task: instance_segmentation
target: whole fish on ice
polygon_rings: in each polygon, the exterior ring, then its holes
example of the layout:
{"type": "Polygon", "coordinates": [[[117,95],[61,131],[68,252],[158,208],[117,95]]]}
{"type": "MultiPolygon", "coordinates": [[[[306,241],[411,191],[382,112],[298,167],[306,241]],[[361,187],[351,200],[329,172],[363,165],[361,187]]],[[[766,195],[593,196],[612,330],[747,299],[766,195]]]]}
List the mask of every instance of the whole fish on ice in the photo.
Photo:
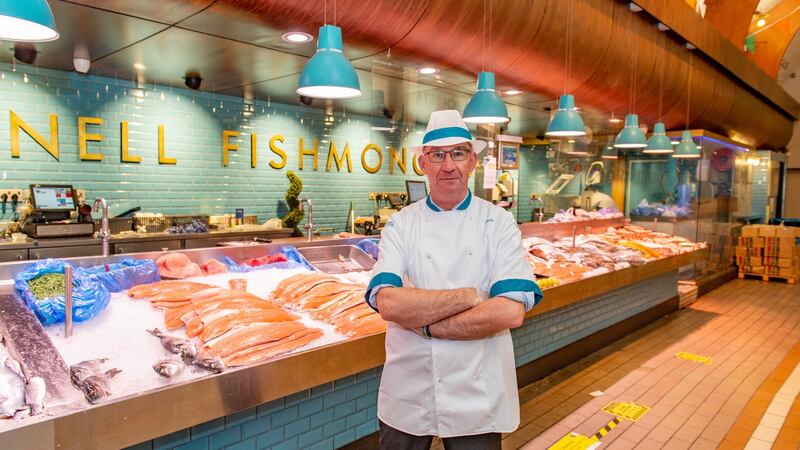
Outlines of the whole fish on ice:
{"type": "Polygon", "coordinates": [[[103,372],[101,365],[107,362],[109,358],[102,358],[98,359],[82,361],[70,366],[70,379],[73,385],[78,389],[82,389],[84,380],[90,376],[100,374],[103,372]]]}
{"type": "Polygon", "coordinates": [[[224,363],[220,358],[206,354],[202,353],[199,354],[193,359],[192,364],[203,369],[210,371],[213,373],[222,373],[226,367],[224,363]]]}
{"type": "Polygon", "coordinates": [[[160,360],[153,365],[154,371],[159,375],[166,378],[170,378],[174,376],[178,375],[184,371],[185,365],[181,360],[170,358],[160,360]]]}
{"type": "Polygon", "coordinates": [[[114,368],[109,370],[104,373],[90,376],[83,380],[82,389],[87,400],[92,404],[96,404],[111,394],[110,387],[110,380],[122,371],[114,368]]]}
{"type": "Polygon", "coordinates": [[[171,353],[180,355],[184,358],[194,358],[197,354],[197,350],[195,345],[186,339],[165,335],[157,328],[151,330],[147,330],[150,334],[160,339],[162,346],[171,353]]]}

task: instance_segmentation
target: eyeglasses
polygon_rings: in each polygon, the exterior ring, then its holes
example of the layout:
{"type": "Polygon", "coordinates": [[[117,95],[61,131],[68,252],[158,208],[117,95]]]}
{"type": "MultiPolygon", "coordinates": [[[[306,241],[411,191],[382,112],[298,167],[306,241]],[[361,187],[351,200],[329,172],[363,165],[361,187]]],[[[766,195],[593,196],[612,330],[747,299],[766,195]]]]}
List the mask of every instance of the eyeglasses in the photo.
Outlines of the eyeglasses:
{"type": "Polygon", "coordinates": [[[451,159],[455,162],[467,160],[471,151],[463,148],[457,148],[452,150],[446,151],[442,150],[432,151],[424,154],[430,163],[440,163],[444,162],[447,154],[450,154],[451,159]]]}

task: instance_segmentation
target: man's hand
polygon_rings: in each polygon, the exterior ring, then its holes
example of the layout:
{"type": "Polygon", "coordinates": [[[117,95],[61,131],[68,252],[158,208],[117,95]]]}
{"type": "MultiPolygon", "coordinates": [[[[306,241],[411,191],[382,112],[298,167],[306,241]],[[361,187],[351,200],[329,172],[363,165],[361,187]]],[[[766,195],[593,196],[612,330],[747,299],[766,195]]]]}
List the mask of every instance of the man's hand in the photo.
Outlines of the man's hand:
{"type": "Polygon", "coordinates": [[[518,327],[523,323],[525,315],[525,309],[522,303],[504,297],[500,296],[480,302],[477,306],[429,325],[430,335],[434,338],[440,338],[460,340],[466,340],[479,339],[494,335],[501,331],[518,327]]]}
{"type": "Polygon", "coordinates": [[[483,302],[484,297],[473,288],[464,288],[445,290],[432,290],[412,288],[392,287],[385,287],[378,292],[376,299],[378,309],[383,319],[389,321],[394,322],[408,329],[413,329],[428,325],[470,309],[483,302]]]}

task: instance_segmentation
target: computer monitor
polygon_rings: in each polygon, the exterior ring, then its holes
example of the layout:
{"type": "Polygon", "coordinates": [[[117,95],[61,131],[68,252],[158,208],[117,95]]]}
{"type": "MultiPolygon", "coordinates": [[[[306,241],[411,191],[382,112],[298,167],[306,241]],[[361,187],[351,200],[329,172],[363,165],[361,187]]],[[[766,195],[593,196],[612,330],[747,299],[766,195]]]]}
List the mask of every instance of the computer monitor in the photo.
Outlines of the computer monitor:
{"type": "Polygon", "coordinates": [[[425,198],[428,194],[427,193],[426,181],[409,180],[405,180],[406,188],[408,195],[408,200],[409,204],[410,204],[425,198]]]}
{"type": "Polygon", "coordinates": [[[76,209],[75,194],[72,185],[49,185],[35,184],[30,186],[32,207],[35,212],[61,212],[69,214],[70,211],[76,209]]]}

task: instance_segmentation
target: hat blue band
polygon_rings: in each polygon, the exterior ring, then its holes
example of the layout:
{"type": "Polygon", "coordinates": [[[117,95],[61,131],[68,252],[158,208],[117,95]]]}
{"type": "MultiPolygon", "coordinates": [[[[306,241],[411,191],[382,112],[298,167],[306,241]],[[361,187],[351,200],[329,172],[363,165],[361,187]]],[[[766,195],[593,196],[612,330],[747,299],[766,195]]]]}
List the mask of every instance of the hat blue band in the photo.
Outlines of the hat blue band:
{"type": "Polygon", "coordinates": [[[451,137],[461,137],[469,140],[473,140],[473,137],[467,129],[460,127],[447,127],[428,131],[423,138],[423,145],[435,140],[451,137]]]}

